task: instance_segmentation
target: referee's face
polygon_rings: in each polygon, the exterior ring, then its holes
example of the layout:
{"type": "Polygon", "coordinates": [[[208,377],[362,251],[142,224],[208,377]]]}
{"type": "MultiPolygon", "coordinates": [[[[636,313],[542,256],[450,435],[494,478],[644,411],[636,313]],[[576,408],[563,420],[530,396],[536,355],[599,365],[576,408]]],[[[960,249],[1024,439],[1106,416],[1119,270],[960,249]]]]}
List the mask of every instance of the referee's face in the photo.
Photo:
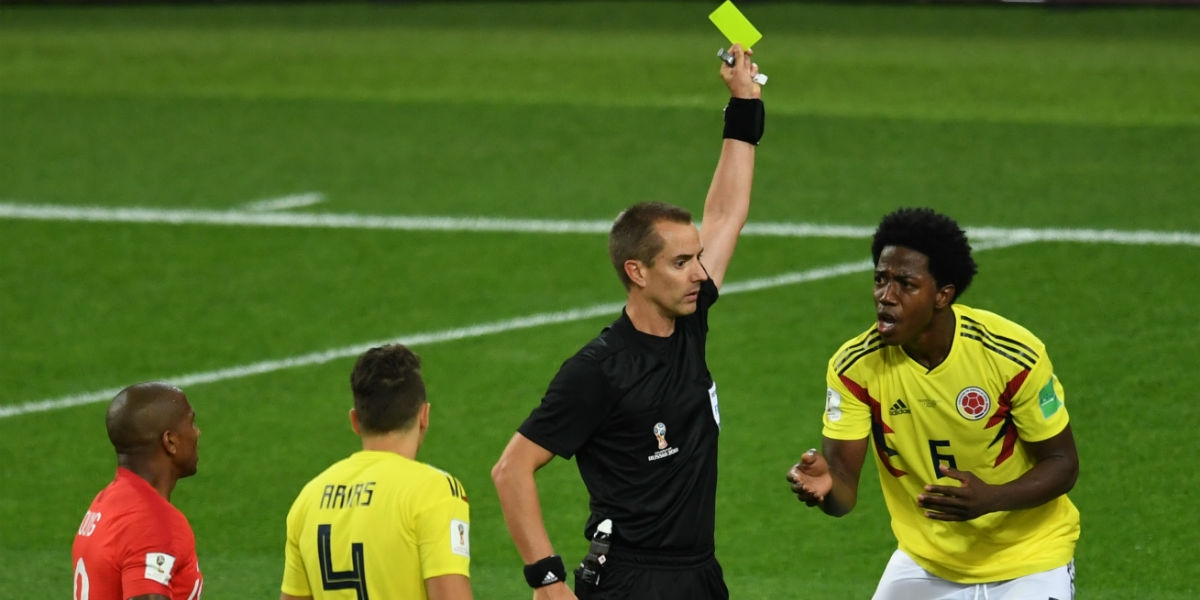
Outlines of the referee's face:
{"type": "Polygon", "coordinates": [[[663,316],[674,317],[690,315],[696,311],[701,283],[708,278],[699,260],[702,247],[698,230],[694,224],[685,224],[663,221],[656,225],[657,231],[664,241],[663,248],[655,258],[653,265],[647,268],[645,294],[658,307],[663,316]]]}

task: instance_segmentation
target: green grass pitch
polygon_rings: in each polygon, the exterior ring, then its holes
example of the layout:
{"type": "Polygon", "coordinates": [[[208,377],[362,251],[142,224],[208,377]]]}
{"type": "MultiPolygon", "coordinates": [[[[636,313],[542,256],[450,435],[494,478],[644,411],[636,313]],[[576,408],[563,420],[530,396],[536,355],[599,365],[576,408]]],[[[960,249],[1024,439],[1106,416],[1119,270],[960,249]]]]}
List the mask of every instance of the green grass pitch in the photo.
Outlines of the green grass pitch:
{"type": "MultiPolygon", "coordinates": [[[[65,597],[71,588],[70,544],[88,501],[111,477],[115,460],[103,431],[104,392],[148,379],[184,380],[202,429],[200,474],[179,484],[173,496],[195,528],[207,599],[277,598],[285,511],[301,484],[357,446],[345,416],[352,356],[371,342],[409,339],[425,359],[433,426],[420,458],[457,474],[472,498],[473,584],[480,600],[529,597],[488,476],[491,465],[560,364],[616,314],[613,309],[577,319],[565,311],[619,305],[623,297],[596,227],[636,200],[666,200],[699,211],[718,152],[724,92],[714,52],[724,41],[705,17],[717,2],[436,3],[146,7],[0,7],[0,566],[0,598],[65,597]],[[593,223],[591,229],[567,234],[517,230],[514,222],[593,223]],[[254,203],[286,196],[315,203],[269,211],[254,203]],[[93,399],[72,407],[36,404],[66,398],[93,399]],[[462,227],[483,218],[498,229],[462,227]]],[[[1008,315],[1040,334],[1064,383],[1081,457],[1081,477],[1071,496],[1083,514],[1077,584],[1081,599],[1195,599],[1198,477],[1196,453],[1200,203],[1200,12],[1186,9],[1051,9],[1029,6],[835,5],[745,2],[740,7],[764,34],[755,55],[766,74],[767,133],[759,149],[752,214],[711,322],[710,366],[721,388],[723,425],[717,549],[734,598],[868,598],[894,544],[871,468],[856,512],[838,521],[798,505],[783,480],[787,468],[819,438],[825,360],[872,319],[869,276],[861,269],[826,277],[822,269],[868,259],[867,229],[898,205],[933,205],[980,232],[980,276],[962,301],[1008,315]],[[798,235],[801,224],[858,228],[843,236],[798,235]],[[1042,237],[1013,243],[1019,228],[1042,237]],[[793,234],[762,235],[769,223],[793,234]]],[[[538,476],[552,540],[571,561],[582,555],[586,497],[572,463],[556,460],[538,476]]]]}

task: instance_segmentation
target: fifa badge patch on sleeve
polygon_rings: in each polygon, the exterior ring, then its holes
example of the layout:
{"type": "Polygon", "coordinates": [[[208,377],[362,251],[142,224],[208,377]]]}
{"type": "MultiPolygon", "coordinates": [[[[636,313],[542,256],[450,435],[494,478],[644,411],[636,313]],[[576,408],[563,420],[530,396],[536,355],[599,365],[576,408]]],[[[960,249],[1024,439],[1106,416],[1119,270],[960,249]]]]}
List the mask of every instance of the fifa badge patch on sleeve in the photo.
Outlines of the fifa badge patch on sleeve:
{"type": "Polygon", "coordinates": [[[470,559],[469,523],[456,519],[452,519],[450,523],[450,529],[451,551],[456,554],[470,559]]]}
{"type": "Polygon", "coordinates": [[[1061,408],[1063,404],[1061,400],[1057,395],[1055,388],[1056,377],[1053,374],[1039,393],[1039,404],[1044,418],[1048,419],[1053,415],[1061,408]]]}
{"type": "Polygon", "coordinates": [[[826,416],[831,422],[836,422],[840,420],[842,414],[841,407],[841,397],[838,392],[831,388],[827,388],[827,393],[825,410],[826,416]]]}
{"type": "Polygon", "coordinates": [[[163,553],[147,553],[145,557],[145,564],[146,562],[144,577],[149,580],[157,582],[165,586],[169,586],[171,580],[173,567],[176,560],[174,556],[163,553]]]}

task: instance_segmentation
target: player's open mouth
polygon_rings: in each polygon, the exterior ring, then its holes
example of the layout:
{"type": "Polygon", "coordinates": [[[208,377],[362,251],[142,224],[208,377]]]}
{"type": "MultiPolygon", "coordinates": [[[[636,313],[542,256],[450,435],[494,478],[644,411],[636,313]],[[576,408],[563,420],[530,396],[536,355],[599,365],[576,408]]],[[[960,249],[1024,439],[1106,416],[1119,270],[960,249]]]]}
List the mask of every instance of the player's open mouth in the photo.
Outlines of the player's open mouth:
{"type": "Polygon", "coordinates": [[[896,321],[895,317],[884,313],[877,314],[877,329],[881,335],[888,335],[896,328],[896,321]]]}

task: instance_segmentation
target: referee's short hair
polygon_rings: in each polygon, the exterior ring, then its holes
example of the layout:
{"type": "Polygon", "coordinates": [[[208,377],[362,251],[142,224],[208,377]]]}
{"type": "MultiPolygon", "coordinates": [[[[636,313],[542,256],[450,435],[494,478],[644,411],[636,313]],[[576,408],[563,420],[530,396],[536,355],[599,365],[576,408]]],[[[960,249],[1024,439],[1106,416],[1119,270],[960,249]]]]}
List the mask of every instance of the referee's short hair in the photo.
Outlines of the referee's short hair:
{"type": "Polygon", "coordinates": [[[928,208],[901,208],[883,217],[874,235],[872,246],[873,261],[877,266],[883,249],[888,246],[901,246],[922,253],[928,258],[929,270],[939,289],[949,284],[955,287],[955,300],[965,292],[977,271],[977,266],[971,254],[971,248],[966,235],[954,219],[928,208]]]}
{"type": "Polygon", "coordinates": [[[390,344],[369,349],[358,358],[350,376],[355,408],[360,425],[365,433],[379,434],[408,428],[414,423],[421,406],[426,402],[426,390],[420,370],[421,362],[419,356],[403,344],[390,344]]]}
{"type": "Polygon", "coordinates": [[[642,202],[631,206],[620,213],[611,228],[609,240],[609,253],[612,264],[625,288],[629,289],[632,284],[623,266],[627,260],[634,259],[652,266],[654,259],[665,245],[665,241],[655,228],[660,221],[667,221],[681,224],[689,224],[693,222],[691,213],[684,208],[661,202],[642,202]]]}

